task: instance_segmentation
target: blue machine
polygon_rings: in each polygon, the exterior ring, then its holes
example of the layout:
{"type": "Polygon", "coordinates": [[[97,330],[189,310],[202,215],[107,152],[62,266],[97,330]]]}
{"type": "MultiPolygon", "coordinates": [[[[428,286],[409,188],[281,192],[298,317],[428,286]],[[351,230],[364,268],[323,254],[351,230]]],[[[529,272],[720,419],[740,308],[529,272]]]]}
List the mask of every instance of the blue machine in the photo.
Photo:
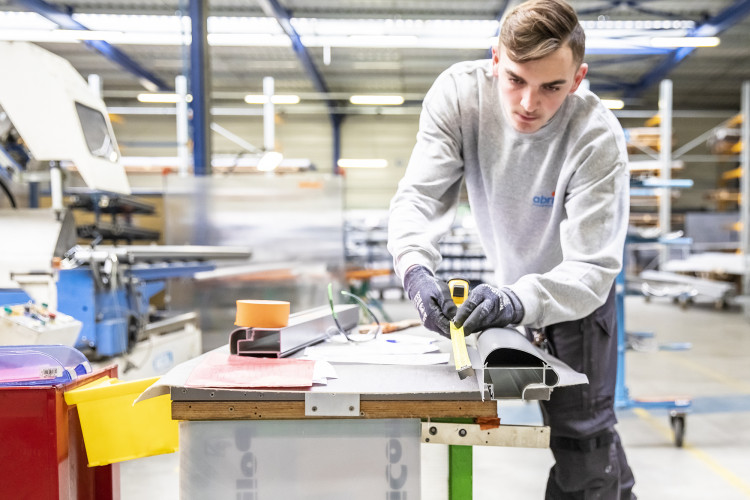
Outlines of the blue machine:
{"type": "Polygon", "coordinates": [[[149,303],[151,298],[165,288],[167,279],[193,277],[196,273],[215,269],[216,265],[206,260],[227,259],[247,259],[250,254],[247,250],[222,247],[158,246],[115,246],[109,247],[75,247],[67,254],[66,263],[79,266],[60,270],[57,284],[58,294],[58,310],[81,321],[83,326],[75,345],[78,349],[93,349],[98,356],[108,357],[125,353],[144,337],[144,328],[156,319],[149,303]]]}
{"type": "Polygon", "coordinates": [[[114,357],[130,351],[137,343],[153,334],[169,333],[183,329],[185,316],[164,310],[156,310],[149,301],[164,289],[169,278],[193,278],[197,273],[214,270],[222,260],[247,261],[252,253],[245,248],[198,246],[124,245],[75,246],[75,229],[72,218],[67,215],[58,219],[54,211],[18,209],[0,212],[0,223],[7,237],[0,241],[0,306],[31,303],[49,303],[55,310],[79,320],[83,324],[76,340],[67,339],[63,342],[90,353],[96,358],[114,357]]]}
{"type": "MultiPolygon", "coordinates": [[[[58,285],[58,310],[82,321],[83,327],[74,347],[95,349],[98,355],[106,357],[124,353],[139,340],[139,333],[149,321],[150,315],[149,301],[155,295],[164,289],[167,276],[157,278],[153,272],[148,273],[151,279],[141,279],[137,270],[126,270],[123,274],[123,283],[104,286],[96,277],[90,268],[80,268],[60,271],[58,285]]],[[[182,266],[183,277],[190,277],[196,272],[214,269],[215,266],[197,263],[193,266],[182,266]]],[[[168,275],[174,274],[170,268],[168,275]]]]}

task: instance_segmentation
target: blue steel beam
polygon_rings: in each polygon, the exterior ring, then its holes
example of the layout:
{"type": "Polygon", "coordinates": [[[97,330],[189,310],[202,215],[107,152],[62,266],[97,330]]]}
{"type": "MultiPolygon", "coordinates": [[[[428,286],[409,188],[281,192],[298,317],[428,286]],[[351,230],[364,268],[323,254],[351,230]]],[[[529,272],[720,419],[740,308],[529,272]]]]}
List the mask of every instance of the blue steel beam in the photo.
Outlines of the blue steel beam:
{"type": "MultiPolygon", "coordinates": [[[[740,22],[750,13],[750,0],[738,0],[728,8],[694,29],[687,36],[695,37],[706,37],[715,36],[728,29],[740,22]]],[[[673,50],[667,58],[648,73],[624,97],[637,97],[645,90],[663,79],[687,57],[696,49],[689,46],[673,50]]]]}
{"type": "MultiPolygon", "coordinates": [[[[319,92],[325,95],[329,93],[328,87],[308,51],[302,42],[300,37],[291,23],[291,15],[289,11],[280,5],[277,0],[257,0],[259,5],[267,16],[275,18],[283,30],[291,40],[293,49],[315,87],[319,92]]],[[[334,100],[327,98],[325,100],[328,108],[333,132],[333,172],[339,175],[338,161],[340,154],[340,135],[341,125],[344,117],[336,111],[337,105],[334,100]]]]}
{"type": "MultiPolygon", "coordinates": [[[[283,30],[291,40],[293,49],[318,92],[328,94],[329,92],[328,87],[306,48],[303,44],[299,35],[291,23],[291,17],[290,12],[281,6],[277,0],[258,0],[258,3],[267,16],[275,18],[283,30]]],[[[325,100],[332,113],[335,107],[335,103],[330,99],[325,100]]]]}
{"type": "MultiPolygon", "coordinates": [[[[191,131],[193,142],[193,152],[194,176],[210,175],[212,171],[212,160],[210,126],[211,121],[210,110],[210,74],[209,53],[207,39],[207,18],[208,0],[190,0],[189,10],[191,21],[190,74],[190,91],[192,95],[192,100],[190,104],[192,110],[191,131]]],[[[205,214],[198,213],[201,218],[205,214]]]]}
{"type": "MultiPolygon", "coordinates": [[[[84,44],[102,54],[108,59],[136,76],[143,85],[154,90],[171,90],[170,86],[153,74],[145,69],[120,50],[105,41],[97,40],[84,40],[84,44]]],[[[11,0],[11,2],[22,6],[48,19],[64,29],[73,30],[89,30],[86,26],[74,20],[71,13],[43,0],[11,0]]]]}

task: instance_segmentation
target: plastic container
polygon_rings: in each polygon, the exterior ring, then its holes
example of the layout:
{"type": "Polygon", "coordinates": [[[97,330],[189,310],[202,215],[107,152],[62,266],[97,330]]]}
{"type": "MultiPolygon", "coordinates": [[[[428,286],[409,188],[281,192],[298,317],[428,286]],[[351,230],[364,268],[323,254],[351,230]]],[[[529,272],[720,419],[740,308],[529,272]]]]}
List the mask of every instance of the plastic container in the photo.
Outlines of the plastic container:
{"type": "Polygon", "coordinates": [[[133,405],[134,400],[147,388],[157,381],[159,377],[126,382],[107,377],[65,393],[65,400],[68,405],[77,405],[89,466],[99,466],[127,460],[177,451],[179,442],[178,433],[178,422],[171,419],[171,402],[168,394],[146,400],[133,405]]]}
{"type": "Polygon", "coordinates": [[[15,345],[13,346],[0,346],[0,386],[22,386],[53,385],[68,383],[80,376],[91,372],[91,367],[86,357],[79,351],[69,346],[61,345],[15,345]]]}

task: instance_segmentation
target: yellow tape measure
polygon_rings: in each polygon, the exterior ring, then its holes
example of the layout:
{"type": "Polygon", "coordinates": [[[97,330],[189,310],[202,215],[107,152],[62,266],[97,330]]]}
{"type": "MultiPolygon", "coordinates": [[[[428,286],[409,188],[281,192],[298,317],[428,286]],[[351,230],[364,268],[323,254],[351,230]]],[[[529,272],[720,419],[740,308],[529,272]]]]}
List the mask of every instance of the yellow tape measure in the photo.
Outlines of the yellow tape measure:
{"type": "MultiPolygon", "coordinates": [[[[468,354],[463,327],[457,328],[452,321],[450,323],[450,334],[454,360],[456,370],[462,378],[466,377],[472,373],[471,362],[468,354]]],[[[469,284],[466,280],[458,279],[451,279],[448,283],[451,296],[455,304],[459,307],[468,298],[469,284]]]]}
{"type": "Polygon", "coordinates": [[[468,297],[469,285],[468,281],[461,279],[451,279],[448,283],[449,289],[454,303],[459,307],[466,299],[468,297]]]}

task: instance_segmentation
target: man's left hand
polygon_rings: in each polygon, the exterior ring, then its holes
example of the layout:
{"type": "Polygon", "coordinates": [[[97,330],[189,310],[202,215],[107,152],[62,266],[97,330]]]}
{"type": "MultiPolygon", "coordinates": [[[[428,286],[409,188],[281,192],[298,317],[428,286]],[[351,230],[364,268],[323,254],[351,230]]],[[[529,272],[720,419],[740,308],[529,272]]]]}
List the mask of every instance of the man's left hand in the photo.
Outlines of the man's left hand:
{"type": "Polygon", "coordinates": [[[522,320],[524,313],[523,307],[517,296],[507,288],[499,289],[486,284],[482,284],[473,289],[464,303],[459,307],[455,317],[454,322],[457,327],[463,326],[464,331],[467,335],[471,333],[493,327],[504,327],[510,324],[517,324],[522,320]]]}

